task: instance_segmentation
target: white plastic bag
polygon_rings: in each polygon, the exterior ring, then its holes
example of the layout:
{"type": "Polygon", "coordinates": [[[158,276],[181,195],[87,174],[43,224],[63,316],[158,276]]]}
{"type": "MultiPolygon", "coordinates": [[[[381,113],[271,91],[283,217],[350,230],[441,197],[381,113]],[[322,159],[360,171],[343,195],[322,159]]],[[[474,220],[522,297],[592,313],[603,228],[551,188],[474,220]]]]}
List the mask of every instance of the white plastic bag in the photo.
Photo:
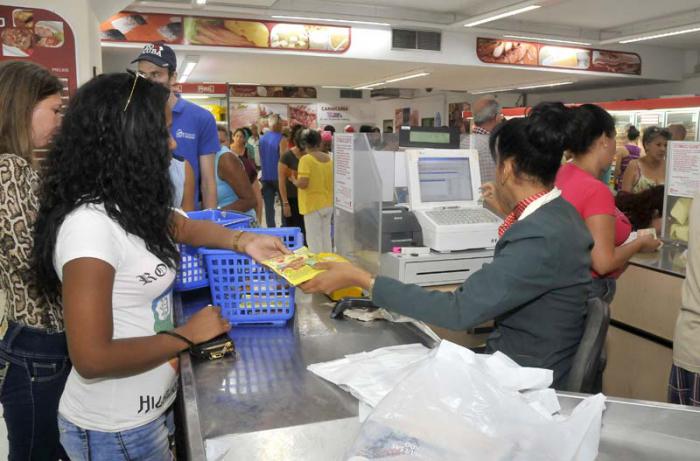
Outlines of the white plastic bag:
{"type": "Polygon", "coordinates": [[[415,364],[427,358],[432,351],[421,344],[407,344],[382,348],[369,352],[348,355],[344,358],[328,362],[308,365],[308,370],[348,391],[359,400],[373,407],[386,395],[407,375],[415,368],[415,364]]]}
{"type": "Polygon", "coordinates": [[[551,371],[520,367],[502,354],[479,356],[466,349],[443,340],[441,344],[426,360],[420,361],[380,402],[364,424],[358,437],[345,456],[352,460],[402,460],[557,461],[589,461],[597,456],[605,397],[601,394],[589,398],[580,403],[569,417],[553,416],[551,412],[559,407],[553,392],[541,389],[551,384],[551,371]],[[520,390],[540,388],[524,395],[520,390]]]}

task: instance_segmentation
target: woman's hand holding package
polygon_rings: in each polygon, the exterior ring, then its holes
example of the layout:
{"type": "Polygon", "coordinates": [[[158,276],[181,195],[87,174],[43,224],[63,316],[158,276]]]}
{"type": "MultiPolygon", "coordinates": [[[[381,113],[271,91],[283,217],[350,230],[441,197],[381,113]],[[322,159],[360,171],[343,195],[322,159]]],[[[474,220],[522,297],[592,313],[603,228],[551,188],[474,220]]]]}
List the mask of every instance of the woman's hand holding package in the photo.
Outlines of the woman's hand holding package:
{"type": "Polygon", "coordinates": [[[659,250],[663,244],[662,241],[656,238],[650,234],[641,235],[637,238],[640,242],[640,252],[653,252],[659,250]]]}
{"type": "Polygon", "coordinates": [[[364,289],[368,289],[372,278],[371,274],[349,263],[327,262],[325,263],[319,263],[314,266],[315,269],[324,270],[324,272],[318,275],[311,280],[301,285],[300,288],[306,293],[323,293],[328,294],[340,289],[354,286],[358,286],[364,289]]]}
{"type": "Polygon", "coordinates": [[[247,232],[243,232],[236,246],[241,251],[246,253],[258,262],[278,257],[282,255],[291,253],[280,239],[272,236],[247,232]]]}

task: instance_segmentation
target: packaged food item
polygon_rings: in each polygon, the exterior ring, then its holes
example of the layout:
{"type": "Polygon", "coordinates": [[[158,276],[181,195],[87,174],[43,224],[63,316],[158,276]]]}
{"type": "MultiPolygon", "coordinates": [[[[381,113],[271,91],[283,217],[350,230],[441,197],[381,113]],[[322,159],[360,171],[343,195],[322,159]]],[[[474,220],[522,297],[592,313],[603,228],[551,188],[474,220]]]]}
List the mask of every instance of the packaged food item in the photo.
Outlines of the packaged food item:
{"type": "Polygon", "coordinates": [[[119,17],[111,22],[113,28],[125,35],[138,26],[143,25],[147,23],[146,19],[140,14],[129,14],[131,15],[119,17]]]}
{"type": "Polygon", "coordinates": [[[321,262],[348,262],[348,260],[336,254],[330,253],[323,253],[315,254],[310,252],[307,247],[303,247],[290,254],[264,261],[263,264],[295,286],[299,285],[312,279],[324,271],[312,267],[321,262]]]}

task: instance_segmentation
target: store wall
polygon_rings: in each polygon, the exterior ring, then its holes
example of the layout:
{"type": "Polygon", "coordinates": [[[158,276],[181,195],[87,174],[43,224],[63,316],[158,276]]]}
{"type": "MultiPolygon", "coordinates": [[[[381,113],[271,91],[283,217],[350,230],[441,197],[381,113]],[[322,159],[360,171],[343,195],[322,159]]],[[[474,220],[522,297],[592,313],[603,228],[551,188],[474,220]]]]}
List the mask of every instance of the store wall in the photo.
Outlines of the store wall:
{"type": "Polygon", "coordinates": [[[528,101],[529,104],[535,104],[541,101],[547,101],[558,100],[571,103],[598,102],[614,100],[655,98],[665,96],[700,95],[700,73],[678,82],[660,84],[644,85],[634,85],[603,89],[576,91],[530,95],[528,101]]]}
{"type": "MultiPolygon", "coordinates": [[[[72,28],[76,41],[76,53],[78,85],[84,83],[93,76],[93,67],[99,75],[102,68],[102,56],[100,43],[99,22],[89,0],[71,0],[67,1],[45,0],[10,0],[9,5],[13,6],[45,9],[54,12],[62,17],[72,28]]],[[[116,4],[115,9],[119,11],[120,5],[116,4]]]]}

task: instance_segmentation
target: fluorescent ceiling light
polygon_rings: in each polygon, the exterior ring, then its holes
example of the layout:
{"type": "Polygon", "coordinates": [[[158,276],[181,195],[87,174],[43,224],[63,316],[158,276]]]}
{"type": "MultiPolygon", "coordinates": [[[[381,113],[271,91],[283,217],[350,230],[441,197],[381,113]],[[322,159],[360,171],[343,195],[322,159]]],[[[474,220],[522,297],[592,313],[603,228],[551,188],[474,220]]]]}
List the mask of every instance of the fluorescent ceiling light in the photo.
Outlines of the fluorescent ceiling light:
{"type": "Polygon", "coordinates": [[[653,33],[650,35],[643,35],[625,39],[620,40],[619,38],[614,40],[622,44],[631,43],[648,40],[666,37],[678,35],[700,31],[700,27],[695,27],[667,32],[653,33]]]}
{"type": "Polygon", "coordinates": [[[353,88],[356,90],[367,89],[371,89],[377,86],[379,86],[384,84],[387,82],[382,81],[381,82],[377,82],[375,83],[364,85],[357,87],[353,88]]]}
{"type": "Polygon", "coordinates": [[[370,25],[385,26],[389,26],[389,23],[356,20],[334,19],[328,18],[306,17],[295,16],[277,15],[273,15],[272,18],[277,19],[288,19],[295,20],[314,21],[333,22],[337,23],[356,24],[370,25]]]}
{"type": "Polygon", "coordinates": [[[396,82],[425,76],[430,75],[430,73],[421,71],[415,73],[397,77],[390,78],[377,82],[356,87],[354,87],[355,90],[366,89],[370,89],[374,87],[382,85],[396,82]]]}
{"type": "Polygon", "coordinates": [[[476,16],[480,19],[472,20],[475,18],[469,19],[472,21],[464,25],[464,27],[472,27],[489,22],[519,14],[523,13],[540,8],[542,5],[532,4],[530,5],[512,10],[505,11],[501,13],[494,14],[492,13],[487,13],[486,15],[476,16]]]}
{"type": "Polygon", "coordinates": [[[258,83],[232,83],[232,85],[249,86],[262,86],[258,83]]]}
{"type": "Polygon", "coordinates": [[[516,88],[520,90],[533,89],[541,88],[554,87],[568,85],[575,83],[572,81],[567,81],[565,82],[561,82],[542,84],[535,84],[526,86],[518,87],[516,88]]]}
{"type": "Polygon", "coordinates": [[[198,63],[199,59],[199,56],[195,56],[187,55],[183,61],[184,68],[178,79],[178,83],[182,83],[186,82],[192,72],[198,63]]]}
{"type": "Polygon", "coordinates": [[[510,38],[526,40],[541,41],[566,44],[583,45],[591,45],[591,42],[582,42],[570,40],[554,39],[539,37],[534,37],[514,35],[504,35],[503,38],[510,38]]]}
{"type": "Polygon", "coordinates": [[[430,75],[430,73],[426,72],[422,72],[418,73],[405,76],[395,78],[386,80],[384,83],[392,83],[396,82],[424,76],[430,75]]]}
{"type": "Polygon", "coordinates": [[[210,99],[210,96],[209,96],[205,94],[190,94],[184,93],[180,95],[182,96],[182,97],[189,100],[210,99]]]}
{"type": "Polygon", "coordinates": [[[322,86],[322,88],[329,89],[352,89],[352,87],[348,86],[322,86]]]}
{"type": "Polygon", "coordinates": [[[207,2],[207,0],[194,0],[194,3],[199,6],[204,6],[207,2]]]}
{"type": "Polygon", "coordinates": [[[487,94],[501,92],[510,91],[516,89],[514,88],[500,88],[498,89],[493,89],[469,91],[470,94],[478,95],[479,94],[487,94]]]}

